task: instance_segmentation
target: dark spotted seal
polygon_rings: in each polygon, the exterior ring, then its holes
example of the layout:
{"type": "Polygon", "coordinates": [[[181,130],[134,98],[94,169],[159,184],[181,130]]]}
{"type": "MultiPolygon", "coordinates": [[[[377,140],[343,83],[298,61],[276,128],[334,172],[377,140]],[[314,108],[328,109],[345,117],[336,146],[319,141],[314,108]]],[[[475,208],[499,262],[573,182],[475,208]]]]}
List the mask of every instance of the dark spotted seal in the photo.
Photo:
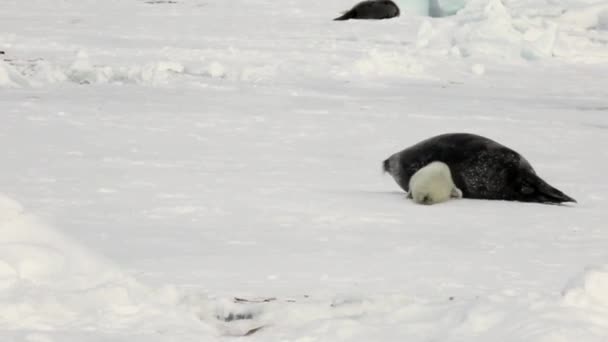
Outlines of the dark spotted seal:
{"type": "Polygon", "coordinates": [[[436,136],[425,140],[391,156],[383,164],[383,170],[391,174],[402,190],[409,191],[409,180],[417,171],[433,161],[441,161],[449,166],[454,183],[462,192],[463,198],[487,199],[547,203],[577,202],[575,200],[547,183],[538,176],[528,161],[518,153],[490,139],[478,135],[463,133],[453,133],[436,136]]]}
{"type": "Polygon", "coordinates": [[[400,16],[400,11],[397,5],[393,1],[387,0],[367,0],[359,3],[339,17],[334,19],[335,20],[362,19],[386,19],[400,16]]]}

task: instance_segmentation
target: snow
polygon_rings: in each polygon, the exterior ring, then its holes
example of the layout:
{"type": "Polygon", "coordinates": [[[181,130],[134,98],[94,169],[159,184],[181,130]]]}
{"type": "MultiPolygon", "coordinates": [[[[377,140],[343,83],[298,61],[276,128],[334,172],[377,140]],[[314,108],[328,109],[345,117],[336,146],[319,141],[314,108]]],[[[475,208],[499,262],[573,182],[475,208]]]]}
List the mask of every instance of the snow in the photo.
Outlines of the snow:
{"type": "Polygon", "coordinates": [[[466,0],[398,0],[396,2],[403,13],[414,14],[435,17],[441,17],[453,15],[463,8],[464,8],[467,2],[466,0]]]}
{"type": "MultiPolygon", "coordinates": [[[[172,320],[177,328],[189,317],[174,318],[178,299],[174,289],[170,287],[155,289],[148,288],[123,272],[111,262],[95,254],[74,240],[44,224],[38,219],[25,211],[20,204],[5,196],[0,196],[0,244],[3,248],[0,252],[0,322],[3,331],[31,331],[42,332],[77,328],[88,331],[92,327],[110,327],[121,330],[137,324],[152,330],[164,329],[172,320]]],[[[25,340],[54,340],[48,334],[26,334],[25,340]]],[[[200,322],[196,322],[202,332],[214,331],[200,322]]]]}
{"type": "Polygon", "coordinates": [[[600,310],[608,310],[608,267],[606,266],[600,267],[588,268],[585,272],[571,283],[564,292],[566,304],[567,303],[574,306],[590,306],[600,310]]]}
{"type": "Polygon", "coordinates": [[[243,339],[255,341],[528,341],[532,342],[601,341],[608,339],[608,259],[606,223],[607,119],[608,34],[605,2],[588,0],[469,0],[453,15],[437,18],[405,10],[398,19],[339,23],[330,20],[353,1],[247,1],[33,0],[0,2],[0,135],[0,246],[0,341],[207,341],[243,339]],[[389,176],[381,173],[381,162],[391,154],[432,135],[456,131],[481,134],[521,152],[544,180],[577,199],[579,204],[559,206],[461,199],[429,207],[412,204],[389,176]]]}

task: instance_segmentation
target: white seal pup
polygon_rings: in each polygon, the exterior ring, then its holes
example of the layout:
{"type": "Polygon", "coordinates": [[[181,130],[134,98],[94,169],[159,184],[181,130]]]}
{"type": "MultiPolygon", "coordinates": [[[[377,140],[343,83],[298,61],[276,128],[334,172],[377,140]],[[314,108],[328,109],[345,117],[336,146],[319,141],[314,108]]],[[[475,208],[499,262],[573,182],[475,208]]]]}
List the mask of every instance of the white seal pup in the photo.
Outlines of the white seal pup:
{"type": "Polygon", "coordinates": [[[462,198],[462,193],[454,184],[449,167],[445,163],[438,161],[434,161],[417,171],[410,179],[408,197],[413,199],[413,201],[419,204],[425,204],[429,205],[444,202],[452,198],[462,198]]]}
{"type": "Polygon", "coordinates": [[[527,160],[517,152],[488,138],[477,135],[465,133],[450,133],[432,137],[394,154],[384,161],[383,166],[384,171],[392,175],[396,182],[403,190],[408,191],[410,179],[416,172],[433,161],[440,161],[447,164],[451,172],[454,184],[462,191],[462,197],[467,198],[501,200],[557,204],[565,202],[576,202],[576,200],[550,185],[540,178],[527,160]]]}
{"type": "Polygon", "coordinates": [[[338,21],[353,19],[387,19],[400,16],[400,12],[399,8],[392,0],[367,0],[359,3],[339,17],[334,19],[338,21]]]}

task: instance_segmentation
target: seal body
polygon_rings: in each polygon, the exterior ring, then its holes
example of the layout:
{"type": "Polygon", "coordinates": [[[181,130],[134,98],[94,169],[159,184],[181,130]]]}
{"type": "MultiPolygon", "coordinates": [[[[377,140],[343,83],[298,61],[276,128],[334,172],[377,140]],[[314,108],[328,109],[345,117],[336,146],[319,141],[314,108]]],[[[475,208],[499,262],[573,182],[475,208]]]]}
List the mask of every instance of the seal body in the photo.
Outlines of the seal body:
{"type": "Polygon", "coordinates": [[[367,0],[359,3],[339,17],[333,20],[365,19],[386,19],[396,17],[400,15],[399,7],[391,0],[367,0]]]}
{"type": "Polygon", "coordinates": [[[405,191],[409,191],[409,183],[412,176],[419,170],[435,160],[445,163],[450,169],[454,183],[461,191],[464,198],[488,199],[546,203],[576,202],[575,200],[547,183],[538,176],[528,161],[517,152],[490,139],[477,135],[465,133],[451,133],[433,137],[418,143],[400,152],[394,154],[384,161],[383,166],[384,171],[392,175],[399,186],[405,191]]]}
{"type": "Polygon", "coordinates": [[[462,198],[462,193],[454,184],[449,167],[444,162],[434,161],[419,170],[410,178],[409,185],[409,190],[408,197],[412,198],[415,203],[422,204],[434,204],[446,201],[452,198],[462,198]]]}

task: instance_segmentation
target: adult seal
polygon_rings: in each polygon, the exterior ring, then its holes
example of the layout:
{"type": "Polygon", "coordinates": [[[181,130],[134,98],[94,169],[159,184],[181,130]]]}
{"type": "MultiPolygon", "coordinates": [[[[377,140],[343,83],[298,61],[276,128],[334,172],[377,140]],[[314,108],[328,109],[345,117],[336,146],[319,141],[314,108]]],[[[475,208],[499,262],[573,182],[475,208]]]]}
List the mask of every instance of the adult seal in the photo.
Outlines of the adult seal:
{"type": "Polygon", "coordinates": [[[347,11],[341,16],[333,20],[364,19],[386,19],[400,16],[400,9],[393,1],[387,0],[366,0],[368,1],[363,1],[357,4],[351,9],[347,11]]]}
{"type": "Polygon", "coordinates": [[[517,152],[490,139],[477,135],[465,133],[450,133],[436,136],[420,142],[400,152],[394,154],[383,162],[383,169],[391,175],[403,190],[408,191],[410,179],[417,171],[433,161],[439,161],[447,164],[450,169],[454,183],[462,192],[464,198],[501,200],[555,204],[577,201],[547,183],[538,176],[528,161],[517,152]]]}

